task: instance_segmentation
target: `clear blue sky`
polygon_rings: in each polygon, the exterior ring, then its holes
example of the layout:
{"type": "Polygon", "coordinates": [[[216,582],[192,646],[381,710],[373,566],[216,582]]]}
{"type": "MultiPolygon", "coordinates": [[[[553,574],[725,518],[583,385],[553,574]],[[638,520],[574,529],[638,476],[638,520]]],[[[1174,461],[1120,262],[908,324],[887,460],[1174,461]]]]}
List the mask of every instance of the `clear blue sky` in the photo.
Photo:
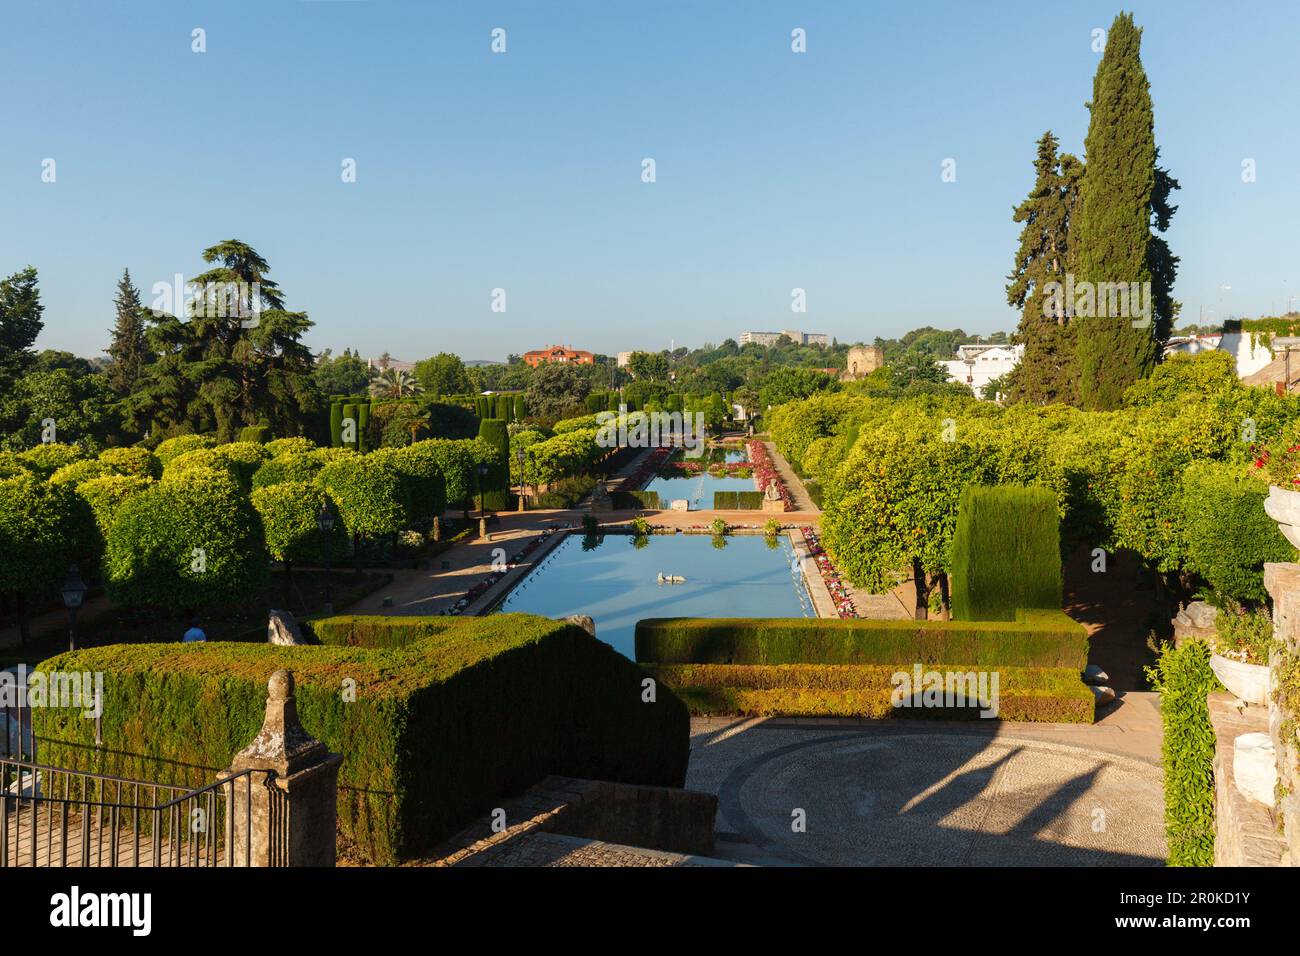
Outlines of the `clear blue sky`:
{"type": "MultiPolygon", "coordinates": [[[[311,345],[416,359],[441,350],[488,359],[559,341],[602,352],[720,341],[745,329],[801,328],[866,342],[925,324],[984,332],[1015,327],[1002,292],[1019,230],[1009,213],[1031,184],[1034,143],[1047,127],[1081,153],[1094,69],[1091,29],[1110,25],[1118,3],[964,2],[492,2],[5,3],[0,8],[0,273],[37,265],[47,310],[41,345],[95,355],[106,345],[115,282],[127,265],[149,301],[152,283],[199,272],[201,248],[230,237],[250,242],[268,259],[289,303],[315,320],[311,345]],[[491,28],[507,29],[507,54],[490,53],[491,28]],[[790,313],[791,288],[807,289],[807,314],[790,313]],[[807,29],[808,53],[790,52],[792,28],[807,29]],[[508,312],[488,311],[494,287],[507,289],[508,312]],[[641,159],[656,159],[658,182],[641,183],[641,159]],[[358,182],[340,182],[344,157],[357,160],[358,182]],[[42,159],[57,160],[57,183],[41,183],[42,159]],[[193,28],[206,29],[207,53],[190,52],[193,28]],[[941,182],[940,163],[957,159],[957,182],[941,182]]],[[[1170,242],[1182,261],[1176,292],[1187,320],[1280,310],[1300,290],[1295,53],[1300,4],[1135,2],[1163,159],[1183,184],[1170,242]],[[1258,182],[1241,182],[1241,161],[1256,159],[1258,182]]]]}

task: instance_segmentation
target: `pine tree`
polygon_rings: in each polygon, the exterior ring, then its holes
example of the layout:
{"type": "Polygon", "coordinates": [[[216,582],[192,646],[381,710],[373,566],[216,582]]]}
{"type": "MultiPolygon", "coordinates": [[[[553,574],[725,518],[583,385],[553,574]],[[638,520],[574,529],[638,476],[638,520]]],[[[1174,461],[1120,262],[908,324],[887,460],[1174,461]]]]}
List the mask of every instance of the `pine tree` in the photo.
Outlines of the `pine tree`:
{"type": "Polygon", "coordinates": [[[124,274],[118,284],[118,291],[115,298],[116,318],[107,352],[113,361],[107,372],[109,384],[116,395],[123,397],[131,394],[139,381],[149,357],[145,336],[145,317],[139,291],[133,284],[128,269],[124,269],[124,274]]]}
{"type": "Polygon", "coordinates": [[[1014,341],[1025,346],[1024,357],[1009,377],[1009,400],[1043,404],[1055,402],[1077,403],[1077,369],[1074,353],[1073,332],[1064,313],[1053,308],[1045,293],[1049,282],[1063,282],[1069,266],[1069,231],[1083,173],[1082,163],[1070,154],[1058,155],[1058,139],[1048,130],[1037,144],[1035,184],[1027,198],[1014,210],[1013,221],[1024,223],[1007,291],[1007,303],[1023,311],[1014,341]]]}
{"type": "MultiPolygon", "coordinates": [[[[1153,261],[1169,263],[1169,258],[1152,251],[1151,224],[1153,201],[1157,196],[1156,152],[1152,103],[1147,78],[1140,60],[1141,30],[1135,26],[1131,13],[1118,15],[1108,33],[1105,50],[1094,80],[1090,125],[1085,143],[1087,170],[1080,190],[1079,209],[1071,235],[1076,283],[1102,284],[1151,283],[1153,261]]],[[[1154,314],[1151,322],[1134,327],[1134,320],[1143,321],[1130,301],[1129,316],[1101,315],[1109,309],[1106,295],[1097,294],[1094,315],[1075,315],[1081,405],[1089,409],[1117,408],[1128,385],[1151,372],[1159,357],[1154,314]]]]}
{"type": "Polygon", "coordinates": [[[202,252],[204,260],[217,265],[194,279],[195,286],[229,298],[215,302],[197,299],[188,303],[188,320],[159,312],[150,313],[145,334],[154,356],[132,395],[122,403],[128,427],[164,434],[178,430],[215,431],[222,440],[232,440],[242,426],[265,423],[280,437],[299,433],[302,421],[322,410],[321,397],[313,377],[314,357],[301,338],[313,327],[306,313],[285,311],[282,291],[267,275],[270,267],[254,249],[238,240],[227,240],[202,252]]]}

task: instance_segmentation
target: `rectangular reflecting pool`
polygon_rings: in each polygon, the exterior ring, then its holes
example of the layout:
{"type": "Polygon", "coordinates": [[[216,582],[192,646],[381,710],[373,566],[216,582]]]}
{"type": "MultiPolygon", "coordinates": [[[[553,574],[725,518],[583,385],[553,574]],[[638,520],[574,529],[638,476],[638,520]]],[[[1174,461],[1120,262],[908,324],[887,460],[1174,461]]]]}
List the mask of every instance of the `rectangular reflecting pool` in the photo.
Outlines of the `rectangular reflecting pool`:
{"type": "Polygon", "coordinates": [[[687,499],[691,510],[713,509],[713,496],[715,491],[756,491],[756,484],[751,476],[711,475],[706,471],[708,467],[723,464],[740,464],[748,462],[748,455],[745,449],[725,449],[714,446],[699,462],[705,469],[696,475],[682,476],[673,473],[681,462],[690,459],[676,459],[673,466],[665,470],[672,476],[658,475],[646,486],[646,490],[658,492],[661,507],[667,508],[672,500],[687,499]]]}
{"type": "Polygon", "coordinates": [[[572,532],[505,599],[498,612],[525,612],[556,618],[572,614],[589,615],[595,622],[597,637],[633,659],[635,622],[648,617],[816,617],[789,541],[783,534],[772,541],[756,534],[713,539],[706,535],[653,535],[639,539],[626,534],[609,534],[593,540],[572,532]],[[659,583],[658,575],[684,578],[684,583],[659,583]]]}

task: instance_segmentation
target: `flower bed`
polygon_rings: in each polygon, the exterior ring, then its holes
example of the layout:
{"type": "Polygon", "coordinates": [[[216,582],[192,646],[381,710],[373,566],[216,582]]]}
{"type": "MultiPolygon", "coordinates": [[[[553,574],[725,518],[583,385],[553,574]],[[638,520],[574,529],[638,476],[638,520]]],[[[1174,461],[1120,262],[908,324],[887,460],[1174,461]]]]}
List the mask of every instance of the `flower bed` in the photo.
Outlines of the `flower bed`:
{"type": "Polygon", "coordinates": [[[763,443],[758,440],[751,440],[747,444],[748,453],[753,470],[753,476],[758,490],[765,492],[774,480],[786,510],[794,510],[792,498],[763,443]]]}
{"type": "Polygon", "coordinates": [[[657,477],[666,460],[673,454],[674,448],[655,448],[647,457],[636,470],[624,479],[620,485],[619,490],[629,491],[636,490],[642,490],[653,478],[657,477]]]}
{"type": "Polygon", "coordinates": [[[847,588],[833,564],[821,545],[817,533],[810,527],[804,527],[802,530],[809,554],[815,562],[834,603],[840,618],[858,618],[857,611],[851,599],[847,588]]]}

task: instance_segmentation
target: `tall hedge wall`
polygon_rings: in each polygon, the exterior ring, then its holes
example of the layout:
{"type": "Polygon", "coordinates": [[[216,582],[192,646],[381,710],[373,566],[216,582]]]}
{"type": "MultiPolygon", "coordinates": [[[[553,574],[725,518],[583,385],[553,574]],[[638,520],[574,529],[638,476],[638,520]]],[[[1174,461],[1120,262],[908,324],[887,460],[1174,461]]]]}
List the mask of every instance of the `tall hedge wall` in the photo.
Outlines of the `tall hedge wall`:
{"type": "Polygon", "coordinates": [[[1209,718],[1207,695],[1222,687],[1210,667],[1210,650],[1202,641],[1190,640],[1177,647],[1165,644],[1154,667],[1147,667],[1147,678],[1160,693],[1163,728],[1162,757],[1164,772],[1165,822],[1170,866],[1214,866],[1215,792],[1213,766],[1215,746],[1215,734],[1209,718]]]}
{"type": "Polygon", "coordinates": [[[664,664],[964,664],[988,667],[1069,667],[1079,673],[1086,665],[1088,649],[1087,631],[1061,611],[1025,610],[1012,622],[978,622],[850,619],[708,618],[651,618],[638,621],[635,633],[636,660],[664,664]]]}
{"type": "MultiPolygon", "coordinates": [[[[533,616],[512,614],[456,621],[448,626],[426,628],[427,618],[405,624],[425,633],[404,647],[299,647],[223,643],[114,645],[64,654],[43,662],[41,669],[104,672],[103,747],[95,747],[95,724],[76,709],[34,709],[34,726],[43,763],[136,778],[194,785],[206,784],[255,736],[263,720],[267,677],[278,667],[294,670],[298,709],[305,728],[343,756],[338,807],[341,831],[376,863],[385,865],[423,851],[548,773],[673,787],[683,784],[689,752],[689,718],[683,703],[661,686],[655,703],[642,703],[642,670],[576,626],[533,616]]],[[[403,628],[401,619],[385,618],[384,628],[403,628]]]]}
{"type": "Polygon", "coordinates": [[[1059,520],[1055,495],[1047,487],[1001,486],[970,486],[962,490],[952,546],[952,588],[951,599],[953,619],[964,621],[1015,621],[1017,608],[1060,608],[1062,604],[1062,578],[1059,520]]]}

